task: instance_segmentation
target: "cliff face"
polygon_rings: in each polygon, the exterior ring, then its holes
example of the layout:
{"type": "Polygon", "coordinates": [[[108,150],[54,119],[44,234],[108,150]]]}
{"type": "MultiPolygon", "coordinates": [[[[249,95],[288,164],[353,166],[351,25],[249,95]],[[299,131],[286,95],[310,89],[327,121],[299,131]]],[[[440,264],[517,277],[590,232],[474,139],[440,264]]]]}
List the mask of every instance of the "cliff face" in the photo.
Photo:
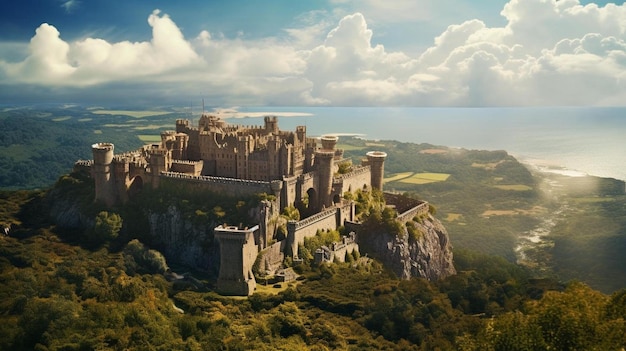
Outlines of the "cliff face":
{"type": "Polygon", "coordinates": [[[359,245],[363,248],[363,252],[380,260],[385,266],[390,268],[400,279],[410,279],[414,277],[421,277],[432,281],[456,274],[453,264],[453,256],[448,234],[445,228],[439,220],[430,215],[421,223],[416,223],[418,234],[412,239],[406,230],[403,235],[398,236],[379,232],[359,233],[359,245]]]}
{"type": "Polygon", "coordinates": [[[217,225],[213,222],[195,223],[192,220],[184,218],[180,210],[174,206],[170,206],[164,213],[149,213],[147,217],[151,240],[150,244],[160,251],[171,262],[202,270],[216,276],[219,271],[219,246],[215,241],[213,233],[213,228],[217,225]]]}

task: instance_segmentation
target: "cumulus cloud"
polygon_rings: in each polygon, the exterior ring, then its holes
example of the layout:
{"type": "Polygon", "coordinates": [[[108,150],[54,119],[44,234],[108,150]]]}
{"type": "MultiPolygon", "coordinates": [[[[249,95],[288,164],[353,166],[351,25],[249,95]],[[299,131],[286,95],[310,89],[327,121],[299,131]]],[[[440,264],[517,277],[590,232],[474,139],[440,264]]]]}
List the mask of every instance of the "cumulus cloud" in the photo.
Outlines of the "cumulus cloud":
{"type": "MultiPolygon", "coordinates": [[[[323,12],[308,13],[301,28],[285,28],[286,37],[272,37],[250,41],[242,37],[228,38],[205,31],[190,39],[185,38],[176,23],[167,15],[156,10],[147,19],[152,31],[152,40],[139,42],[122,41],[113,43],[95,37],[66,43],[54,25],[42,24],[30,41],[27,57],[17,61],[0,56],[0,74],[4,84],[45,86],[86,87],[95,91],[103,87],[128,83],[134,87],[149,86],[150,93],[209,96],[215,104],[348,105],[459,106],[542,105],[623,105],[626,85],[626,6],[610,4],[602,7],[592,4],[583,6],[576,0],[512,0],[500,11],[507,23],[500,27],[490,27],[478,18],[450,25],[419,55],[411,56],[399,51],[388,51],[383,44],[372,44],[373,31],[362,12],[346,15],[334,25],[321,21],[323,12]]],[[[398,1],[398,10],[415,2],[398,1]]]]}
{"type": "Polygon", "coordinates": [[[201,64],[202,62],[175,24],[167,15],[159,16],[160,12],[156,10],[148,17],[148,22],[152,29],[152,40],[148,42],[132,42],[124,41],[113,44],[101,39],[89,38],[72,43],[68,43],[61,38],[58,30],[52,25],[45,23],[38,27],[29,45],[29,55],[24,61],[16,63],[1,62],[7,77],[17,83],[32,83],[58,85],[82,86],[157,74],[162,74],[180,67],[192,64],[201,64]]]}
{"type": "Polygon", "coordinates": [[[624,45],[626,22],[626,7],[610,4],[601,8],[594,4],[583,6],[576,0],[512,0],[501,11],[507,22],[503,27],[489,27],[477,19],[451,25],[434,40],[434,44],[415,59],[404,56],[400,53],[387,53],[381,45],[370,46],[371,32],[364,29],[364,19],[358,24],[353,15],[349,22],[347,16],[332,33],[342,31],[343,35],[339,44],[326,41],[325,45],[314,49],[315,71],[324,73],[316,77],[314,92],[335,104],[380,104],[486,106],[513,105],[623,105],[626,49],[624,45]],[[353,64],[341,66],[342,49],[344,57],[353,64]],[[343,29],[350,24],[353,30],[343,29]]]}

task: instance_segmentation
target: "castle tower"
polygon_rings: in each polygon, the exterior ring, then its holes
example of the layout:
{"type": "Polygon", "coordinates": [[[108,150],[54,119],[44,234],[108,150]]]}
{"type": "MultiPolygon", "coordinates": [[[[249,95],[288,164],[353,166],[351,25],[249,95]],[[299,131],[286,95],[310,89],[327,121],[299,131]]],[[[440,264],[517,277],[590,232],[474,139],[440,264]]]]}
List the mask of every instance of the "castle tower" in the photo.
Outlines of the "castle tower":
{"type": "Polygon", "coordinates": [[[176,122],[176,132],[179,133],[185,133],[189,126],[189,120],[183,119],[177,119],[176,122]]]}
{"type": "Polygon", "coordinates": [[[129,177],[130,169],[129,160],[123,156],[118,155],[114,156],[114,160],[111,168],[114,175],[116,193],[117,195],[117,200],[124,204],[128,199],[127,186],[130,182],[129,181],[129,177]]]}
{"type": "Polygon", "coordinates": [[[304,161],[303,172],[309,172],[313,169],[314,163],[314,156],[316,148],[316,142],[315,138],[308,138],[307,136],[304,152],[305,159],[304,161]]]}
{"type": "Polygon", "coordinates": [[[224,226],[220,225],[214,229],[215,238],[218,240],[220,247],[220,265],[219,276],[217,282],[217,289],[220,294],[229,295],[237,295],[248,296],[253,294],[256,284],[252,269],[258,253],[258,249],[254,241],[254,232],[260,229],[258,225],[251,228],[247,228],[241,229],[235,226],[224,226]]]}
{"type": "Polygon", "coordinates": [[[112,163],[114,155],[114,145],[111,143],[97,143],[92,145],[92,150],[94,162],[93,165],[93,177],[95,181],[95,200],[104,202],[108,206],[112,206],[116,203],[115,184],[114,174],[112,171],[112,163]]]}
{"type": "Polygon", "coordinates": [[[159,184],[159,176],[161,172],[169,171],[170,166],[168,158],[168,150],[158,148],[160,149],[153,149],[149,150],[149,161],[150,169],[152,176],[152,185],[154,189],[158,188],[159,184]]]}
{"type": "Polygon", "coordinates": [[[174,145],[172,151],[172,159],[183,160],[187,160],[188,135],[184,133],[176,133],[174,137],[175,139],[174,145]]]}
{"type": "Polygon", "coordinates": [[[296,133],[297,139],[299,144],[305,144],[306,142],[306,126],[297,126],[296,129],[296,133]]]}
{"type": "Polygon", "coordinates": [[[276,116],[265,116],[264,118],[265,130],[269,133],[273,133],[275,134],[279,132],[278,125],[278,121],[276,116]]]}
{"type": "Polygon", "coordinates": [[[332,202],[331,194],[333,181],[335,148],[338,137],[334,136],[322,136],[321,140],[322,144],[322,148],[315,153],[315,159],[318,175],[318,201],[319,201],[317,210],[321,210],[322,208],[331,206],[332,202]]]}
{"type": "Polygon", "coordinates": [[[381,191],[383,186],[384,168],[384,162],[387,156],[386,152],[378,151],[371,151],[366,154],[369,164],[370,164],[371,178],[370,182],[372,187],[381,191]]]}

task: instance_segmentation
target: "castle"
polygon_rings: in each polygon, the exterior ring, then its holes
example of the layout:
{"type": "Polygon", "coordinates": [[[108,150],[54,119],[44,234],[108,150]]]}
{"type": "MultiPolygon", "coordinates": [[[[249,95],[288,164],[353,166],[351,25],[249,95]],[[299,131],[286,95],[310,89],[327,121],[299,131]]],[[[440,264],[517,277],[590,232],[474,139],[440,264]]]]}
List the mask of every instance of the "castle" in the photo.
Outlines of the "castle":
{"type": "Polygon", "coordinates": [[[95,181],[95,198],[108,206],[124,203],[144,187],[158,188],[164,181],[187,185],[190,190],[201,188],[236,197],[264,193],[276,196],[272,203],[266,202],[260,212],[259,224],[251,228],[242,228],[227,225],[215,227],[215,236],[220,243],[221,263],[217,289],[226,294],[250,295],[256,283],[250,270],[260,250],[277,253],[265,264],[271,266],[287,251],[297,257],[298,245],[307,237],[315,235],[318,230],[333,229],[355,220],[354,202],[343,199],[344,193],[373,188],[382,190],[386,152],[370,151],[358,166],[343,158],[343,150],[336,148],[337,136],[323,136],[319,139],[306,136],[306,126],[298,126],[294,132],[279,130],[277,117],[265,116],[263,126],[229,125],[217,115],[202,114],[196,127],[190,126],[189,120],[176,120],[176,130],[161,133],[161,142],[145,146],[135,151],[116,155],[112,143],[97,143],[92,146],[93,160],[76,162],[75,169],[89,172],[95,181]],[[269,245],[273,232],[270,227],[270,217],[288,206],[302,207],[305,203],[308,217],[298,221],[287,222],[287,238],[273,245],[269,245]],[[340,171],[340,165],[349,165],[340,171]]]}

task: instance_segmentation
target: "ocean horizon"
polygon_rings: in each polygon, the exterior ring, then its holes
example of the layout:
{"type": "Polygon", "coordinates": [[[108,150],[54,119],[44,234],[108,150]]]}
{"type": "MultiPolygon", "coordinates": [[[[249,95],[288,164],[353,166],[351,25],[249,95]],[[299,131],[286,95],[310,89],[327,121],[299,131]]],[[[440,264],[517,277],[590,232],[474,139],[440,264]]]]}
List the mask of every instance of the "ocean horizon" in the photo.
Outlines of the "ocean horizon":
{"type": "MultiPolygon", "coordinates": [[[[278,115],[281,129],[291,130],[300,125],[307,125],[307,135],[316,136],[327,134],[359,135],[372,140],[396,140],[401,142],[424,143],[457,148],[489,150],[505,150],[522,162],[558,170],[573,176],[585,174],[626,180],[626,107],[542,107],[438,108],[397,107],[250,107],[238,109],[239,117],[249,115],[255,118],[261,113],[278,115]],[[289,117],[279,117],[287,113],[289,117]]],[[[240,120],[232,123],[248,124],[240,120]]]]}

